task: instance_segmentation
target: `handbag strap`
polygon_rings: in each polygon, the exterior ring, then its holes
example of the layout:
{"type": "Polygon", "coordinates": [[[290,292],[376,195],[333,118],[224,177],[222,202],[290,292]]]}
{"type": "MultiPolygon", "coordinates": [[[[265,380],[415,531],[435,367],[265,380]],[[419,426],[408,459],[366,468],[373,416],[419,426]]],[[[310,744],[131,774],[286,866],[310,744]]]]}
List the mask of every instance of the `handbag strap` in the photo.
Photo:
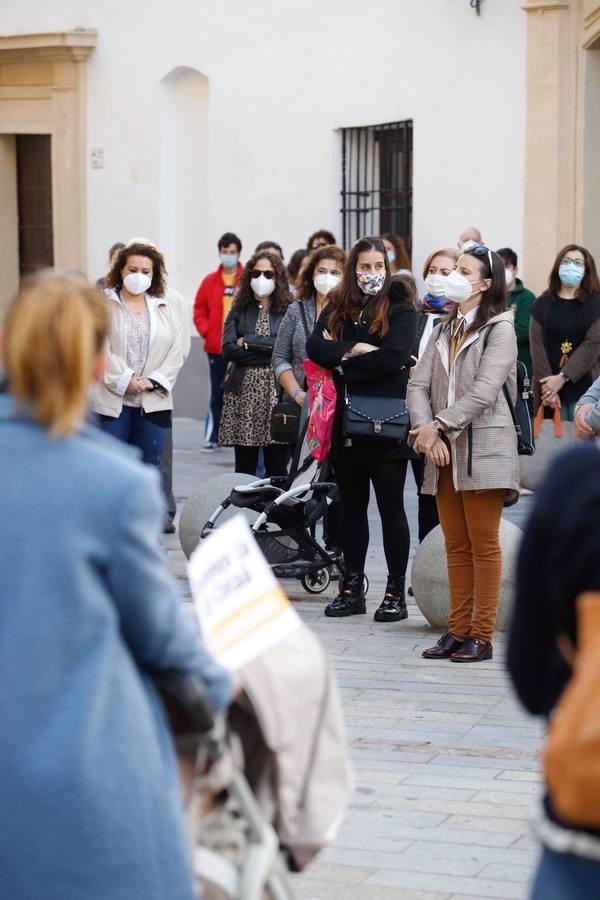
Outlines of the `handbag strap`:
{"type": "MultiPolygon", "coordinates": [[[[563,432],[562,420],[560,414],[560,408],[556,402],[554,406],[552,418],[554,433],[555,438],[562,438],[563,432]]],[[[544,420],[544,414],[545,408],[543,404],[540,404],[535,416],[534,425],[534,438],[538,439],[541,430],[541,426],[544,420]]]]}
{"type": "MultiPolygon", "coordinates": [[[[299,306],[300,313],[302,320],[306,340],[307,342],[310,336],[308,323],[306,313],[303,305],[303,301],[297,301],[299,306]]],[[[315,310],[316,308],[316,300],[315,302],[315,310]]]]}

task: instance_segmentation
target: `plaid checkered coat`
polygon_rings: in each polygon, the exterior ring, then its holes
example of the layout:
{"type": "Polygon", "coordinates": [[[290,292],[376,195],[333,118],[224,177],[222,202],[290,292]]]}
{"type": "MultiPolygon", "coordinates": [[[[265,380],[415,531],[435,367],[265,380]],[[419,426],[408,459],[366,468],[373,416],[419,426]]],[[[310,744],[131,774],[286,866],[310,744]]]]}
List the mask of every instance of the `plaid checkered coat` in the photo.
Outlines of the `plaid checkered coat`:
{"type": "MultiPolygon", "coordinates": [[[[516,434],[508,405],[501,388],[506,382],[514,402],[516,398],[516,368],[517,346],[512,312],[506,311],[494,317],[483,327],[467,336],[449,366],[450,325],[443,323],[436,327],[409,383],[407,398],[412,428],[430,423],[435,415],[450,427],[447,436],[450,443],[455,490],[460,491],[505,488],[507,492],[506,506],[517,501],[519,494],[519,471],[516,434]],[[484,340],[489,329],[487,345],[484,352],[484,340]]],[[[427,460],[422,493],[433,494],[437,493],[438,467],[427,460]]]]}

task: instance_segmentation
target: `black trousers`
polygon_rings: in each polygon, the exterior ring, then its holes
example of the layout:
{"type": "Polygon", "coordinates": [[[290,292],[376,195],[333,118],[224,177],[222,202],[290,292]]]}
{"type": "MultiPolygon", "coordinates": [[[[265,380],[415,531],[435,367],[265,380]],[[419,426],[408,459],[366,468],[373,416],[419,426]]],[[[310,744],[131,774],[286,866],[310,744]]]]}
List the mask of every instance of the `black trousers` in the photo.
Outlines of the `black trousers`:
{"type": "Polygon", "coordinates": [[[161,484],[167,508],[167,513],[170,519],[174,519],[176,514],[176,503],[173,491],[173,432],[172,428],[165,429],[165,440],[163,449],[160,459],[160,468],[161,484]]]}
{"type": "MultiPolygon", "coordinates": [[[[288,445],[278,444],[271,444],[263,447],[265,468],[267,477],[287,475],[288,445]]],[[[255,475],[258,462],[259,446],[245,446],[235,445],[234,449],[235,457],[235,472],[255,475]]]]}
{"type": "Polygon", "coordinates": [[[432,495],[426,495],[422,493],[425,465],[425,457],[422,453],[418,459],[412,459],[411,462],[414,478],[417,486],[418,500],[418,534],[419,544],[439,523],[439,518],[437,509],[436,498],[432,495]]]}
{"type": "Polygon", "coordinates": [[[222,384],[227,368],[227,364],[221,354],[214,354],[208,353],[208,357],[210,381],[211,385],[210,406],[210,431],[206,436],[207,440],[214,443],[218,443],[218,435],[223,406],[223,393],[222,384]]]}
{"type": "Polygon", "coordinates": [[[351,450],[336,461],[335,470],[342,505],[342,537],[345,565],[348,572],[364,572],[369,540],[368,510],[371,482],[374,488],[382,526],[384,551],[389,575],[404,576],[407,568],[410,544],[410,534],[404,506],[404,487],[408,460],[398,459],[387,459],[365,462],[359,458],[353,458],[351,450]]]}

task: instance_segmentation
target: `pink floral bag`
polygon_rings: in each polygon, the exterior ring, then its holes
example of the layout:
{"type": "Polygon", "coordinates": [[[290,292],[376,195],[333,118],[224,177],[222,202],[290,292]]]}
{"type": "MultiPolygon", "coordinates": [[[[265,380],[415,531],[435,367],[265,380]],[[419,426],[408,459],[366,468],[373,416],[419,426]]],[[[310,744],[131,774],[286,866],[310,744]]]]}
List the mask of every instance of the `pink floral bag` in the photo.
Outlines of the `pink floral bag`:
{"type": "Polygon", "coordinates": [[[308,386],[310,411],[307,432],[307,441],[309,450],[312,456],[320,463],[326,459],[331,449],[337,395],[332,372],[309,360],[304,360],[304,368],[308,386]]]}

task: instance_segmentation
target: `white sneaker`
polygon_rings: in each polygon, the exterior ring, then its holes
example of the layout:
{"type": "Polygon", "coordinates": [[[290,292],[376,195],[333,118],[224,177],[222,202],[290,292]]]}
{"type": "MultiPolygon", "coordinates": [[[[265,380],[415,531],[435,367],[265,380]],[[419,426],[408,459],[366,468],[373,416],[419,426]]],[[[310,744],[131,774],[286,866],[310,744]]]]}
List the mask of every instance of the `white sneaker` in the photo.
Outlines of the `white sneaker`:
{"type": "Polygon", "coordinates": [[[219,447],[218,443],[209,441],[205,441],[202,447],[200,448],[202,452],[211,452],[215,450],[219,447]]]}

